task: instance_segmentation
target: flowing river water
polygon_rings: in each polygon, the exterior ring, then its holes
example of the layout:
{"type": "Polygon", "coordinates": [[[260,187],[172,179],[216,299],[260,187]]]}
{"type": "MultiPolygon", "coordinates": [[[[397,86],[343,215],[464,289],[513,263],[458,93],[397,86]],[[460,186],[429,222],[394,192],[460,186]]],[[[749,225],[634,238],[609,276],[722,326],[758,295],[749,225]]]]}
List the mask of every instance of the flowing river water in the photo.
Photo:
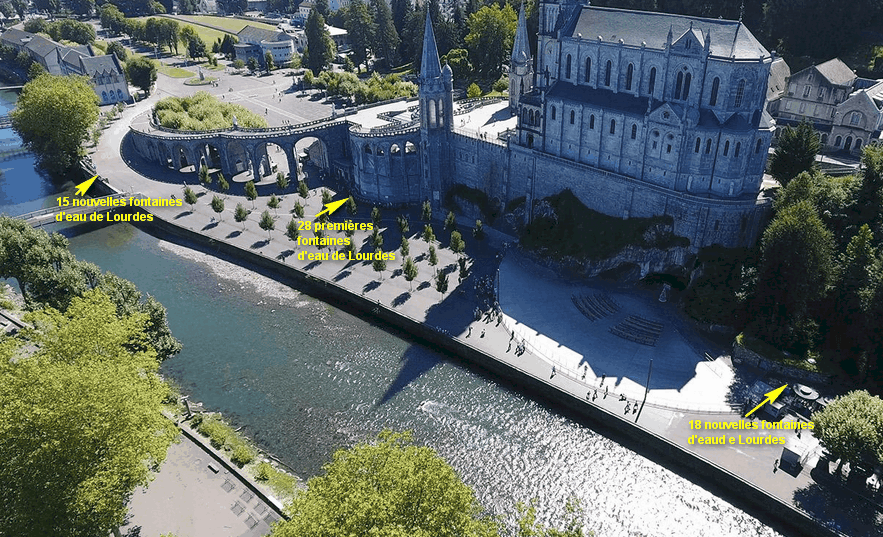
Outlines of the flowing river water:
{"type": "MultiPolygon", "coordinates": [[[[583,423],[512,389],[505,383],[417,343],[404,334],[313,299],[246,268],[150,235],[126,223],[103,227],[53,228],[68,234],[74,254],[130,280],[165,304],[172,331],[185,344],[182,353],[164,363],[162,372],[207,409],[221,412],[261,447],[277,456],[304,478],[318,473],[334,450],[374,436],[383,429],[413,430],[416,441],[436,449],[477,492],[480,501],[494,513],[511,516],[515,502],[536,499],[541,520],[561,520],[568,497],[580,498],[587,510],[588,526],[600,536],[771,536],[780,535],[757,519],[675,473],[597,433],[583,423]]],[[[17,215],[51,204],[59,189],[34,170],[32,157],[0,162],[0,212],[17,215]]],[[[0,91],[0,107],[12,107],[15,95],[0,91]]],[[[11,130],[0,130],[0,139],[14,136],[11,130]]]]}

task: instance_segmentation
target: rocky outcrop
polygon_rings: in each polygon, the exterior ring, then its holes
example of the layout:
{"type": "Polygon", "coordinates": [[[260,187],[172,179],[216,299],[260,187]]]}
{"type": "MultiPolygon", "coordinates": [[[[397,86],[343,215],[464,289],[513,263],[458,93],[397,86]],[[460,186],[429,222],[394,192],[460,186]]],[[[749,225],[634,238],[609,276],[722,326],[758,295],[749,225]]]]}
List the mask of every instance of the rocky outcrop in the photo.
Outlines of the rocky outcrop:
{"type": "Polygon", "coordinates": [[[583,260],[567,257],[557,261],[530,251],[522,249],[524,254],[540,264],[586,277],[593,277],[610,272],[618,272],[618,279],[627,281],[631,280],[636,281],[654,273],[663,273],[678,276],[685,276],[689,273],[686,267],[692,265],[695,254],[690,251],[689,247],[675,247],[666,249],[654,248],[644,248],[636,246],[627,246],[615,255],[601,260],[583,260]]]}

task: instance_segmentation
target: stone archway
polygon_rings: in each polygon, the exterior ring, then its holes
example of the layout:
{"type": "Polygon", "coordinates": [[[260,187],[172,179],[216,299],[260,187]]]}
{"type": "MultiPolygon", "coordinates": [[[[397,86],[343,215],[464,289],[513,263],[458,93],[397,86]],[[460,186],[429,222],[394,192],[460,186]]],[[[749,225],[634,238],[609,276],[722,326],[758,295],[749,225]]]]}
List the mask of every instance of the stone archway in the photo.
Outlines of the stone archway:
{"type": "Polygon", "coordinates": [[[227,167],[231,175],[231,180],[239,182],[245,182],[254,179],[253,174],[252,158],[250,152],[243,143],[237,140],[232,140],[226,144],[227,163],[227,167]]]}
{"type": "Polygon", "coordinates": [[[263,180],[268,177],[273,180],[275,180],[276,173],[281,172],[288,175],[291,167],[288,152],[279,144],[272,142],[265,142],[258,145],[255,150],[255,158],[258,164],[258,172],[263,180]]]}
{"type": "Polygon", "coordinates": [[[174,165],[172,157],[172,154],[167,145],[163,143],[158,143],[159,151],[159,161],[161,165],[167,168],[174,169],[174,165]]]}

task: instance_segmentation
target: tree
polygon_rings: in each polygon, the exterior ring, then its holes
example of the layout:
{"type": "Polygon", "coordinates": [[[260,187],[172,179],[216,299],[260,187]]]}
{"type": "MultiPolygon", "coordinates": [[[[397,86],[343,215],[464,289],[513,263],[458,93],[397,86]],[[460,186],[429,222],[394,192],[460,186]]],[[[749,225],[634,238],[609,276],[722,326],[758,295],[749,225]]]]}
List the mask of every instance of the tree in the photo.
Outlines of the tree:
{"type": "Polygon", "coordinates": [[[212,183],[212,179],[210,174],[206,165],[202,164],[201,163],[198,173],[199,182],[207,186],[212,183]]]}
{"type": "Polygon", "coordinates": [[[224,210],[224,200],[220,196],[214,195],[211,202],[211,207],[213,211],[219,215],[219,220],[222,220],[222,214],[224,210]]]}
{"type": "Polygon", "coordinates": [[[858,211],[858,224],[870,224],[873,230],[878,236],[883,236],[881,209],[883,205],[883,148],[875,144],[870,144],[864,148],[862,158],[862,175],[860,188],[856,196],[856,203],[858,211]]]}
{"type": "Polygon", "coordinates": [[[371,217],[372,221],[373,222],[375,227],[378,225],[381,219],[381,212],[379,208],[375,206],[372,209],[371,213],[371,217]]]}
{"type": "MultiPolygon", "coordinates": [[[[451,67],[454,80],[464,81],[472,78],[473,74],[473,67],[468,58],[468,51],[465,49],[454,49],[441,58],[442,65],[446,63],[451,67]]],[[[480,96],[480,87],[479,94],[475,96],[480,96]]]]}
{"type": "Polygon", "coordinates": [[[240,71],[245,67],[245,62],[242,60],[237,58],[233,61],[231,65],[237,70],[240,71]]]}
{"type": "Polygon", "coordinates": [[[752,316],[754,320],[749,330],[771,344],[800,351],[812,347],[818,334],[818,326],[810,310],[811,306],[826,295],[835,275],[832,235],[821,220],[813,206],[807,201],[802,201],[780,212],[764,232],[761,245],[761,258],[757,272],[757,281],[752,302],[752,316]]]}
{"type": "Polygon", "coordinates": [[[459,281],[461,282],[467,278],[469,273],[468,270],[467,262],[465,257],[458,258],[459,270],[459,281]]]}
{"type": "Polygon", "coordinates": [[[428,224],[431,220],[432,214],[432,209],[429,200],[425,200],[422,205],[421,219],[428,224]]]}
{"type": "Polygon", "coordinates": [[[225,193],[229,190],[230,186],[229,182],[227,181],[222,172],[219,172],[217,178],[218,178],[219,188],[220,192],[225,193]]]}
{"type": "Polygon", "coordinates": [[[149,95],[151,89],[157,78],[157,66],[150,60],[142,56],[136,56],[129,59],[126,63],[125,72],[130,82],[141,89],[149,95]]]}
{"type": "Polygon", "coordinates": [[[477,71],[483,75],[493,79],[499,78],[504,60],[512,49],[517,21],[517,15],[511,6],[507,4],[501,9],[495,2],[483,7],[469,17],[468,24],[469,32],[466,38],[467,48],[472,56],[472,63],[477,71]]]}
{"type": "Polygon", "coordinates": [[[796,128],[786,127],[779,138],[778,145],[770,160],[769,167],[770,174],[783,186],[787,186],[788,182],[802,172],[814,170],[815,164],[815,158],[819,151],[820,147],[819,137],[809,122],[803,121],[796,128]]]}
{"type": "Polygon", "coordinates": [[[237,203],[236,207],[234,211],[234,218],[237,223],[243,223],[243,232],[245,229],[245,223],[248,217],[248,212],[241,203],[237,203]]]}
{"type": "Polygon", "coordinates": [[[46,73],[46,71],[41,64],[37,63],[38,62],[33,62],[29,67],[27,77],[29,81],[33,80],[46,73]]]}
{"type": "Polygon", "coordinates": [[[330,8],[328,0],[316,0],[314,10],[315,11],[324,18],[327,19],[330,14],[330,8]]]}
{"type": "Polygon", "coordinates": [[[449,211],[445,218],[444,225],[444,229],[449,231],[455,229],[455,216],[453,211],[449,211]]]}
{"type": "Polygon", "coordinates": [[[305,181],[301,180],[302,181],[298,181],[298,194],[299,194],[301,198],[306,199],[309,197],[309,189],[306,184],[305,181]]]}
{"type": "Polygon", "coordinates": [[[379,230],[379,228],[375,227],[372,232],[371,239],[372,245],[375,249],[379,249],[383,245],[384,241],[382,233],[379,230]]]}
{"type": "Polygon", "coordinates": [[[259,223],[259,227],[264,230],[268,232],[268,240],[271,240],[271,233],[274,228],[275,230],[275,222],[272,216],[265,210],[261,215],[259,223]]]}
{"type": "Polygon", "coordinates": [[[447,272],[443,271],[437,272],[436,280],[436,289],[442,297],[447,291],[449,285],[447,272]]]}
{"type": "Polygon", "coordinates": [[[883,400],[876,396],[872,396],[866,391],[853,391],[838,397],[824,409],[812,415],[812,420],[815,424],[814,435],[833,457],[840,458],[840,467],[846,462],[859,462],[865,457],[879,462],[883,460],[883,400]]]}
{"type": "Polygon", "coordinates": [[[374,41],[374,20],[368,7],[364,1],[360,0],[353,0],[348,7],[346,14],[345,25],[352,52],[350,56],[356,67],[360,68],[363,63],[367,65],[371,47],[374,41]]]}
{"type": "Polygon", "coordinates": [[[265,70],[268,74],[276,68],[272,53],[268,51],[264,56],[264,64],[265,70]]]}
{"type": "Polygon", "coordinates": [[[400,42],[399,34],[393,19],[393,15],[389,4],[384,0],[371,0],[371,11],[374,15],[374,22],[375,20],[372,48],[375,54],[383,57],[387,66],[391,67],[397,65],[398,57],[397,53],[400,42]]]}
{"type": "Polygon", "coordinates": [[[150,469],[160,464],[178,433],[174,423],[162,414],[162,405],[170,390],[158,375],[158,360],[153,350],[129,350],[131,342],[146,339],[147,315],[138,313],[118,318],[115,304],[100,291],[92,290],[81,298],[75,298],[65,314],[51,309],[35,312],[34,323],[43,328],[33,333],[32,353],[18,349],[25,344],[9,338],[0,347],[0,374],[4,380],[0,395],[0,448],[5,455],[0,463],[0,501],[5,509],[0,521],[0,533],[7,535],[51,535],[74,537],[105,534],[124,523],[129,498],[136,487],[149,483],[150,469]]]}
{"type": "Polygon", "coordinates": [[[375,257],[372,263],[373,270],[379,273],[382,281],[383,277],[383,271],[386,269],[387,265],[381,254],[379,247],[375,249],[375,257]]]}
{"type": "Polygon", "coordinates": [[[347,198],[346,206],[348,213],[352,216],[356,215],[358,210],[357,205],[352,196],[347,198]]]}
{"type": "Polygon", "coordinates": [[[191,212],[193,212],[193,206],[197,203],[198,199],[197,195],[195,193],[189,186],[185,186],[183,194],[184,194],[184,202],[191,206],[191,212]]]}
{"type": "Polygon", "coordinates": [[[299,201],[296,201],[293,210],[295,215],[299,218],[303,218],[305,214],[304,208],[299,201]]]}
{"type": "Polygon", "coordinates": [[[465,249],[465,242],[462,238],[461,234],[457,231],[453,231],[451,235],[450,242],[450,248],[454,253],[459,254],[463,253],[465,249]]]}
{"type": "Polygon", "coordinates": [[[402,214],[397,217],[397,221],[400,231],[403,236],[409,232],[409,223],[408,219],[406,215],[402,214]]]}
{"type": "Polygon", "coordinates": [[[401,249],[402,255],[403,257],[407,257],[410,253],[409,244],[407,237],[402,237],[401,244],[401,249]]]}
{"type": "Polygon", "coordinates": [[[373,443],[360,443],[350,449],[336,451],[331,462],[323,466],[323,474],[309,479],[306,489],[291,502],[291,519],[274,526],[271,537],[304,537],[308,535],[364,535],[367,527],[378,535],[459,535],[479,537],[489,537],[497,534],[496,521],[485,516],[472,490],[464,484],[455,471],[430,448],[414,446],[411,433],[395,433],[384,430],[373,443]]]}
{"type": "Polygon", "coordinates": [[[299,224],[293,217],[287,225],[286,230],[286,235],[290,241],[297,243],[300,233],[299,228],[299,224]]]}
{"type": "Polygon", "coordinates": [[[398,36],[402,35],[405,29],[405,21],[408,14],[414,10],[411,9],[412,3],[408,0],[391,0],[391,4],[390,6],[393,23],[398,36]]]}
{"type": "Polygon", "coordinates": [[[256,72],[257,71],[259,66],[257,61],[255,57],[254,58],[253,56],[248,58],[248,60],[246,64],[248,69],[252,74],[256,72]]]}
{"type": "Polygon", "coordinates": [[[308,18],[305,25],[305,33],[307,40],[307,47],[304,51],[304,62],[306,66],[315,75],[324,70],[334,56],[334,42],[332,41],[329,33],[325,26],[325,18],[317,9],[313,9],[308,18]]]}
{"type": "Polygon", "coordinates": [[[476,98],[482,96],[482,90],[477,84],[473,82],[468,86],[467,91],[467,98],[476,98]]]}
{"type": "Polygon", "coordinates": [[[99,115],[98,99],[88,78],[78,76],[58,76],[45,74],[25,84],[15,108],[9,113],[13,127],[29,150],[36,154],[40,166],[54,174],[61,175],[72,168],[78,162],[89,132],[99,115]]]}
{"type": "Polygon", "coordinates": [[[277,198],[275,194],[276,193],[272,194],[270,199],[267,204],[269,208],[270,208],[274,209],[274,213],[278,215],[278,211],[277,210],[279,206],[280,202],[278,196],[277,198]]]}
{"type": "Polygon", "coordinates": [[[245,195],[247,199],[253,203],[253,210],[254,208],[254,202],[257,197],[257,191],[253,181],[248,181],[245,185],[245,195]]]}
{"type": "Polygon", "coordinates": [[[102,28],[114,34],[119,34],[125,29],[125,16],[113,3],[105,3],[100,10],[100,20],[102,28]]]}
{"type": "Polygon", "coordinates": [[[484,237],[483,225],[482,220],[478,219],[475,222],[475,226],[473,230],[473,237],[481,241],[484,237]]]}
{"type": "Polygon", "coordinates": [[[276,185],[283,193],[287,189],[290,183],[289,179],[286,174],[280,171],[281,172],[277,172],[276,181],[276,185]]]}
{"type": "Polygon", "coordinates": [[[417,265],[410,256],[407,256],[403,251],[403,256],[405,256],[405,260],[403,264],[403,274],[405,278],[409,283],[409,291],[413,291],[412,284],[413,280],[418,276],[419,272],[417,265]]]}
{"type": "Polygon", "coordinates": [[[436,267],[439,261],[436,250],[434,246],[430,246],[428,253],[428,261],[431,267],[436,267]]]}
{"type": "Polygon", "coordinates": [[[422,235],[423,239],[426,243],[431,243],[435,240],[435,236],[431,224],[426,224],[422,235]]]}
{"type": "Polygon", "coordinates": [[[109,43],[107,49],[107,54],[110,55],[112,54],[118,58],[121,62],[125,62],[128,57],[128,52],[126,48],[118,41],[114,41],[109,43]]]}

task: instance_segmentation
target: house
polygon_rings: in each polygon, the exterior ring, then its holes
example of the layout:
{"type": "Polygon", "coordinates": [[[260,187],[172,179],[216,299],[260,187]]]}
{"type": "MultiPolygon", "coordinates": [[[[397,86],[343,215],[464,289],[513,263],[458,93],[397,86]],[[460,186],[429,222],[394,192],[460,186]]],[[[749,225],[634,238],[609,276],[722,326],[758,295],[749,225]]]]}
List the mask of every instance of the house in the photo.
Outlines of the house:
{"type": "Polygon", "coordinates": [[[128,82],[118,59],[114,54],[100,56],[79,56],[79,73],[90,78],[97,94],[101,100],[101,104],[110,104],[123,101],[129,101],[131,97],[128,88],[128,82]]]}
{"type": "Polygon", "coordinates": [[[334,42],[338,50],[340,51],[349,49],[348,35],[346,29],[326,25],[326,30],[328,31],[331,38],[334,42]]]}
{"type": "Polygon", "coordinates": [[[791,76],[790,68],[783,58],[776,56],[773,50],[774,59],[770,67],[770,73],[767,90],[767,110],[771,115],[775,116],[782,98],[785,95],[789,77],[791,76]]]}
{"type": "Polygon", "coordinates": [[[270,52],[276,65],[283,65],[290,61],[295,51],[295,37],[280,30],[269,30],[247,25],[237,33],[238,42],[234,46],[236,58],[247,62],[252,57],[256,58],[263,66],[265,54],[270,52]]]}

